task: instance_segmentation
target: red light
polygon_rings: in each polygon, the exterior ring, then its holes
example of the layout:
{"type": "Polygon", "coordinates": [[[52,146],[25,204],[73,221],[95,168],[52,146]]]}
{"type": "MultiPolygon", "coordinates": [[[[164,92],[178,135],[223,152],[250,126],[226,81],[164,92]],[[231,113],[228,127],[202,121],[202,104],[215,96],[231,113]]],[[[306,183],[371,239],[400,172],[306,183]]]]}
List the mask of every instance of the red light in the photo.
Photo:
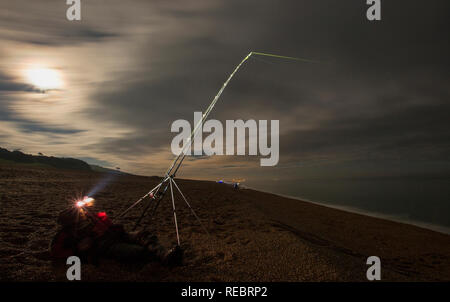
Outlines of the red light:
{"type": "Polygon", "coordinates": [[[97,217],[103,220],[107,218],[107,216],[106,212],[98,212],[97,215],[97,217]]]}

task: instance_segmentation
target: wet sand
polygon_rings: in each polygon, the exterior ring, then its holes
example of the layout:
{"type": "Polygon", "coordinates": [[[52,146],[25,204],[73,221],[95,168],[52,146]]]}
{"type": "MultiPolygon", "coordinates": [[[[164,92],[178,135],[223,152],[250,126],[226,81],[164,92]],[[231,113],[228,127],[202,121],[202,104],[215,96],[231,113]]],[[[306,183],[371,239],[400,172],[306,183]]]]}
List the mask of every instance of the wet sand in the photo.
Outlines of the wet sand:
{"type": "MultiPolygon", "coordinates": [[[[381,258],[383,281],[450,281],[450,236],[414,226],[348,212],[319,205],[252,190],[235,190],[230,186],[213,182],[186,180],[178,180],[179,185],[209,231],[211,236],[206,235],[180,197],[176,195],[181,242],[185,252],[184,266],[170,269],[155,263],[125,264],[103,259],[98,265],[82,264],[82,280],[89,281],[366,281],[367,257],[374,255],[381,258]]],[[[102,173],[69,171],[40,168],[0,165],[0,281],[66,281],[65,266],[51,263],[48,254],[48,245],[56,229],[56,219],[59,212],[69,205],[75,197],[87,192],[106,176],[102,173]]],[[[94,210],[105,211],[113,218],[129,205],[143,195],[158,182],[158,178],[123,175],[117,177],[97,195],[94,210]]],[[[147,217],[144,222],[160,239],[163,244],[169,247],[176,243],[171,204],[166,196],[152,221],[147,217]]],[[[127,229],[131,229],[142,208],[138,206],[122,221],[127,229]]]]}

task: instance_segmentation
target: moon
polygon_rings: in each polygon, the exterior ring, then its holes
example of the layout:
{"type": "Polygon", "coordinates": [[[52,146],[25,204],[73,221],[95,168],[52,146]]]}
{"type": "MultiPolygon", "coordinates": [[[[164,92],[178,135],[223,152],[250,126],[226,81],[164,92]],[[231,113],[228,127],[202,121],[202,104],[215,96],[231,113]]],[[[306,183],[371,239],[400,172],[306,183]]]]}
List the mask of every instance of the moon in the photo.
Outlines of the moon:
{"type": "Polygon", "coordinates": [[[28,81],[34,86],[41,90],[47,90],[60,89],[63,85],[63,81],[62,81],[60,72],[54,69],[48,68],[33,68],[26,70],[25,74],[28,81]]]}

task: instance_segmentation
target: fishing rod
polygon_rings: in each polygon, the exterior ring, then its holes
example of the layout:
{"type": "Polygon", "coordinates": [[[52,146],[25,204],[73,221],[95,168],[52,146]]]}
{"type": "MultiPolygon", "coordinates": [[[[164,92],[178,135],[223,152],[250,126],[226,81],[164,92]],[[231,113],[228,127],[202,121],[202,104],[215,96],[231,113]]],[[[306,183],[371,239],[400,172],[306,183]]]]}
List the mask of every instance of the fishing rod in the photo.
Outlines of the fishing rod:
{"type": "MultiPolygon", "coordinates": [[[[176,183],[175,183],[174,179],[187,154],[187,150],[191,147],[192,141],[195,136],[215,106],[223,92],[231,80],[245,62],[252,56],[263,56],[308,63],[319,63],[318,61],[301,58],[258,52],[251,52],[246,56],[242,60],[235,68],[224,83],[215,96],[197,124],[192,131],[190,136],[183,147],[181,151],[174,159],[167,170],[159,184],[158,184],[119,215],[119,218],[122,217],[147,197],[149,197],[156,202],[152,212],[154,214],[157,208],[169,187],[170,187],[174,214],[174,220],[176,229],[178,244],[180,243],[179,238],[175,206],[173,195],[173,186],[177,189],[190,209],[192,213],[206,231],[208,233],[195,212],[188,202],[176,183]]],[[[144,209],[141,215],[135,225],[136,228],[150,207],[151,203],[149,203],[144,209]]]]}
{"type": "Polygon", "coordinates": [[[233,77],[244,63],[253,55],[260,56],[264,56],[297,61],[311,63],[318,63],[318,61],[294,57],[284,56],[279,55],[252,51],[239,63],[224,83],[219,91],[216,95],[203,115],[201,120],[197,124],[193,130],[187,142],[178,156],[174,160],[165,174],[166,177],[170,177],[172,175],[174,178],[186,155],[186,150],[190,147],[192,140],[197,133],[201,126],[207,118],[222,94],[224,90],[233,77]],[[177,163],[181,156],[181,160],[177,165],[177,163]],[[170,174],[175,167],[174,173],[170,174]]]}

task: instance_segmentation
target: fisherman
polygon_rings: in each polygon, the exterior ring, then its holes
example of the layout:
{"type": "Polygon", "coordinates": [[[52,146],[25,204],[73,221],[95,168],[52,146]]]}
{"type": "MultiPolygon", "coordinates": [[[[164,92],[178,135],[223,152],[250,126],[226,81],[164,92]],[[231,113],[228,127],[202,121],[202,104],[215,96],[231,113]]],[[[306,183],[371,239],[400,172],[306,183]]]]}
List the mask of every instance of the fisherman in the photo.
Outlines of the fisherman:
{"type": "Polygon", "coordinates": [[[182,264],[183,252],[178,245],[170,250],[165,249],[162,245],[160,245],[156,236],[152,236],[147,232],[141,232],[127,233],[124,229],[122,225],[112,223],[104,211],[96,214],[92,214],[85,209],[74,206],[65,210],[60,213],[57,221],[60,226],[50,245],[50,254],[53,259],[65,259],[70,256],[77,256],[90,262],[96,263],[101,258],[108,258],[117,260],[122,262],[151,261],[158,261],[167,266],[177,266],[182,264]]]}

